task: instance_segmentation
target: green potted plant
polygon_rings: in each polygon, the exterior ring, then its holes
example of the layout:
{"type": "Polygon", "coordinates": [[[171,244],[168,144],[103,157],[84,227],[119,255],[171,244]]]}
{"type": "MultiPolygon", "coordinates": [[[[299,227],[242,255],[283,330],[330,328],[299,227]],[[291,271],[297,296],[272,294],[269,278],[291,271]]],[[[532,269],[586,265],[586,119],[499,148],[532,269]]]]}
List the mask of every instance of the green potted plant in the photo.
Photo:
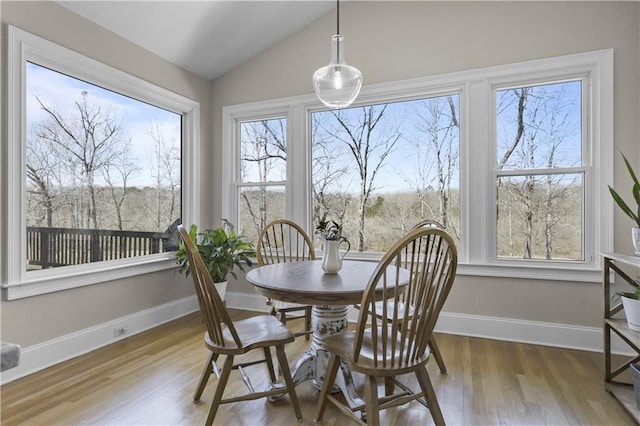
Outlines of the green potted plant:
{"type": "Polygon", "coordinates": [[[330,221],[326,220],[326,216],[322,218],[316,227],[315,233],[323,240],[324,250],[322,265],[323,270],[327,273],[336,273],[341,269],[343,260],[350,249],[350,243],[347,238],[342,235],[342,225],[334,221],[330,221]],[[339,248],[341,243],[347,243],[347,249],[340,257],[339,248]]]}
{"type": "MultiPolygon", "coordinates": [[[[243,238],[231,230],[227,232],[226,228],[206,229],[201,232],[197,232],[197,227],[194,223],[189,230],[189,237],[195,244],[223,301],[226,291],[228,274],[238,279],[234,270],[235,266],[244,271],[243,265],[252,266],[251,258],[255,257],[255,246],[250,242],[244,241],[243,238]]],[[[179,242],[177,251],[175,255],[180,267],[180,272],[185,272],[187,276],[190,272],[190,267],[183,242],[179,242]]]]}
{"type": "Polygon", "coordinates": [[[632,238],[636,255],[640,255],[640,183],[631,165],[626,157],[621,153],[630,176],[633,182],[632,192],[635,203],[635,205],[629,206],[618,193],[609,185],[609,190],[615,202],[622,211],[633,220],[635,225],[632,229],[632,238]]]}
{"type": "Polygon", "coordinates": [[[621,292],[617,292],[616,296],[620,297],[623,305],[628,326],[631,330],[640,331],[640,282],[634,279],[634,283],[638,285],[637,287],[632,287],[634,291],[621,292]]]}

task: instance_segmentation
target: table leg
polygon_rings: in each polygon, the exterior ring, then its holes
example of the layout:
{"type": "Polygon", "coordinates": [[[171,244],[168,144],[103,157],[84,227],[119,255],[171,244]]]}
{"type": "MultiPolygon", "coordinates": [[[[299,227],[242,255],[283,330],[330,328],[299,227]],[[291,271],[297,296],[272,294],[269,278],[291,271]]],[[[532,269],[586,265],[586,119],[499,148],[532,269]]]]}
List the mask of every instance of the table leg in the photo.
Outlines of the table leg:
{"type": "MultiPolygon", "coordinates": [[[[314,387],[320,390],[326,373],[326,369],[329,357],[329,353],[322,349],[322,342],[325,337],[341,333],[346,332],[348,325],[348,306],[314,306],[312,310],[313,340],[311,347],[311,351],[315,353],[315,372],[313,382],[314,387]]],[[[350,407],[364,405],[364,400],[362,400],[356,391],[356,385],[354,382],[354,378],[346,362],[342,361],[338,372],[332,392],[342,392],[350,407]]]]}
{"type": "MultiPolygon", "coordinates": [[[[348,326],[347,306],[320,305],[312,307],[312,324],[313,336],[310,348],[297,361],[292,371],[292,378],[295,386],[307,380],[313,380],[313,385],[317,390],[321,389],[327,366],[329,355],[322,347],[322,342],[325,337],[337,334],[346,331],[348,326]]],[[[357,393],[354,378],[347,364],[342,361],[332,392],[342,392],[350,406],[364,405],[364,402],[357,393]]],[[[270,401],[279,399],[279,397],[269,397],[270,401]]]]}
{"type": "MultiPolygon", "coordinates": [[[[322,382],[325,375],[329,354],[322,349],[322,341],[326,337],[345,332],[348,326],[347,310],[347,306],[332,306],[320,305],[312,307],[312,319],[313,337],[310,351],[314,353],[315,359],[315,373],[313,379],[313,384],[316,389],[320,390],[322,386],[322,382]]],[[[337,386],[333,390],[334,393],[340,390],[337,386]]]]}

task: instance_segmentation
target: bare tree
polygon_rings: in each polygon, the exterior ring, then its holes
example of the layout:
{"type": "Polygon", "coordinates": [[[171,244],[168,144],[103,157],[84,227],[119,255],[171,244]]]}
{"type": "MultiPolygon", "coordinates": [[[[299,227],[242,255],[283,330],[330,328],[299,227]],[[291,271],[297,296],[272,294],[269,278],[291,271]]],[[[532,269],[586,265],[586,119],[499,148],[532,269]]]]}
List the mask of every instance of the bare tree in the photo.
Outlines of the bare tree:
{"type": "Polygon", "coordinates": [[[318,131],[320,125],[319,120],[321,116],[313,114],[312,130],[313,140],[312,144],[313,154],[312,172],[313,180],[312,186],[313,196],[313,222],[318,223],[328,216],[343,224],[349,202],[351,198],[346,193],[334,190],[340,183],[343,178],[348,175],[348,167],[339,161],[339,155],[332,147],[329,140],[327,139],[326,134],[318,131]]]}
{"type": "Polygon", "coordinates": [[[411,142],[415,147],[415,157],[418,162],[418,176],[419,180],[417,188],[421,203],[424,207],[427,192],[433,183],[438,194],[438,220],[447,228],[455,229],[450,218],[451,184],[454,174],[459,171],[459,144],[458,135],[459,127],[456,104],[451,96],[426,99],[417,104],[416,111],[419,120],[415,127],[425,135],[427,150],[421,140],[411,142]]]}
{"type": "MultiPolygon", "coordinates": [[[[243,179],[244,181],[250,173],[250,179],[254,179],[258,182],[265,183],[279,176],[272,176],[280,171],[278,165],[286,163],[286,119],[272,119],[243,123],[241,138],[241,159],[243,179]]],[[[256,234],[267,224],[270,198],[266,187],[260,185],[257,196],[257,200],[250,198],[244,190],[241,194],[256,234]]]]}
{"type": "Polygon", "coordinates": [[[512,210],[520,211],[518,217],[522,220],[523,258],[534,258],[535,245],[540,240],[544,241],[544,255],[546,259],[553,259],[553,241],[557,234],[556,229],[564,223],[571,214],[571,210],[561,207],[563,200],[575,196],[577,188],[571,180],[552,173],[536,174],[533,170],[544,168],[551,170],[559,164],[566,164],[566,160],[559,155],[561,149],[568,136],[575,128],[570,115],[572,105],[567,102],[563,89],[549,90],[544,87],[515,89],[507,92],[510,96],[503,96],[498,108],[498,112],[517,104],[515,118],[515,133],[511,142],[505,145],[503,154],[497,165],[499,170],[508,168],[529,170],[533,172],[522,175],[519,185],[514,178],[499,178],[498,191],[506,202],[510,252],[513,252],[513,219],[512,210]],[[507,186],[502,182],[510,182],[507,186]]]}
{"type": "Polygon", "coordinates": [[[154,143],[151,162],[151,175],[154,180],[156,193],[155,200],[155,226],[158,231],[164,230],[171,223],[176,219],[177,214],[176,212],[179,208],[181,183],[180,166],[180,148],[175,140],[168,140],[165,136],[165,132],[157,122],[150,122],[146,133],[150,136],[154,143]]]}
{"type": "MultiPolygon", "coordinates": [[[[524,117],[527,100],[530,90],[530,88],[524,87],[526,88],[514,89],[511,92],[515,95],[518,104],[517,111],[517,130],[515,135],[497,165],[497,170],[503,170],[515,150],[520,144],[524,134],[525,126],[524,117]]],[[[497,110],[497,115],[499,116],[501,112],[509,106],[509,102],[503,103],[501,102],[497,110]]],[[[506,97],[501,98],[506,100],[506,97]]]]}
{"type": "Polygon", "coordinates": [[[93,104],[88,101],[88,92],[82,91],[82,98],[74,103],[76,111],[68,118],[56,110],[54,106],[47,105],[37,96],[35,97],[42,110],[46,113],[47,119],[38,126],[38,138],[49,143],[61,152],[66,154],[65,160],[76,163],[86,184],[89,201],[87,208],[87,217],[94,230],[99,228],[96,201],[96,176],[99,171],[107,167],[114,152],[121,143],[123,125],[111,110],[93,104]]]}
{"type": "Polygon", "coordinates": [[[335,127],[327,132],[338,141],[346,145],[354,160],[360,181],[358,207],[358,240],[357,247],[358,251],[364,251],[366,207],[370,197],[375,188],[375,182],[378,173],[384,165],[387,158],[402,135],[397,128],[389,132],[381,132],[376,129],[381,122],[388,105],[374,105],[360,108],[358,116],[353,121],[349,118],[357,114],[346,116],[343,111],[330,111],[336,122],[335,127]]]}
{"type": "Polygon", "coordinates": [[[123,205],[128,193],[128,183],[129,179],[140,170],[131,156],[131,143],[124,145],[122,150],[113,153],[108,162],[107,167],[101,170],[103,178],[107,184],[114,207],[116,216],[116,226],[118,230],[124,230],[123,223],[123,205]]]}
{"type": "MultiPolygon", "coordinates": [[[[30,129],[26,150],[27,160],[26,164],[27,190],[30,195],[29,200],[35,199],[36,206],[30,206],[29,210],[33,217],[34,210],[38,212],[45,211],[42,213],[44,224],[49,227],[53,227],[53,222],[54,204],[56,196],[53,181],[53,174],[55,170],[55,164],[51,164],[55,161],[47,149],[38,139],[34,129],[30,129]]],[[[39,219],[39,224],[43,221],[39,219]]]]}

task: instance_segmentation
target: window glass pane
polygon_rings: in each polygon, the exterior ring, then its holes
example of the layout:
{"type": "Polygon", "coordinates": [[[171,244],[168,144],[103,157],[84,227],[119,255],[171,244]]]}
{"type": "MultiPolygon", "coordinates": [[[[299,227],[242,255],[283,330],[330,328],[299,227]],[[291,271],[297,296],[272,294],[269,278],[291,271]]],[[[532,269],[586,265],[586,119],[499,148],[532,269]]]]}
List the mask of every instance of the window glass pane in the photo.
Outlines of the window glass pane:
{"type": "Polygon", "coordinates": [[[240,222],[239,233],[247,238],[248,241],[256,242],[260,232],[266,224],[275,219],[280,219],[285,217],[285,185],[280,186],[265,186],[243,187],[239,190],[240,222]]]}
{"type": "Polygon", "coordinates": [[[311,118],[312,128],[312,156],[313,214],[314,228],[323,217],[342,223],[345,235],[351,242],[352,250],[363,252],[384,252],[402,235],[423,219],[435,219],[443,223],[456,239],[459,233],[459,95],[450,95],[416,100],[313,113],[311,118]]]}
{"type": "Polygon", "coordinates": [[[582,247],[583,231],[583,174],[569,174],[502,177],[498,178],[497,245],[497,256],[503,258],[558,260],[584,260],[582,247]]]}
{"type": "Polygon", "coordinates": [[[32,63],[27,63],[26,82],[26,129],[26,192],[28,256],[27,270],[62,266],[143,255],[175,249],[166,232],[181,216],[181,116],[32,63]]]}
{"type": "Polygon", "coordinates": [[[497,170],[503,170],[572,167],[580,166],[582,162],[581,107],[581,80],[568,82],[515,88],[496,91],[497,170]]]}
{"type": "Polygon", "coordinates": [[[240,123],[241,151],[241,182],[261,182],[286,181],[286,118],[272,119],[240,123]]]}

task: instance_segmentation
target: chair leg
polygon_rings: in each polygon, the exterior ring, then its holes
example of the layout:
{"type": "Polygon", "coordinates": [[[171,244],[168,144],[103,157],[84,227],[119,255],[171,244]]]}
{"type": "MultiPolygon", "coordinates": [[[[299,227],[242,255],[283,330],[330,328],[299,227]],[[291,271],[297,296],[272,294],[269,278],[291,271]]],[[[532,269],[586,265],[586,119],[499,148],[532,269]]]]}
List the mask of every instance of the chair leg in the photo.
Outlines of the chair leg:
{"type": "Polygon", "coordinates": [[[446,425],[432,384],[427,371],[425,367],[423,366],[416,369],[416,376],[427,401],[427,404],[435,424],[438,425],[446,425]]]}
{"type": "Polygon", "coordinates": [[[338,370],[340,363],[340,359],[336,354],[332,353],[328,361],[325,375],[323,379],[323,384],[316,408],[315,422],[321,422],[324,412],[325,411],[329,393],[333,386],[338,370]]]}
{"type": "Polygon", "coordinates": [[[306,332],[305,336],[305,340],[309,341],[310,337],[310,334],[312,330],[311,317],[311,310],[312,308],[310,306],[305,308],[305,332],[306,332]]]}
{"type": "Polygon", "coordinates": [[[394,378],[391,376],[385,376],[384,380],[385,386],[385,395],[388,396],[393,394],[394,393],[395,385],[394,378]]]}
{"type": "Polygon", "coordinates": [[[279,319],[282,324],[286,326],[287,321],[286,312],[287,311],[280,311],[280,314],[279,319]]]}
{"type": "Polygon", "coordinates": [[[435,336],[432,335],[429,341],[429,346],[439,368],[442,374],[446,374],[447,372],[446,366],[438,346],[435,339],[435,336]]]}
{"type": "Polygon", "coordinates": [[[208,360],[203,370],[200,381],[193,398],[194,403],[199,401],[204,389],[205,388],[209,378],[213,372],[213,368],[212,364],[217,360],[219,354],[210,353],[208,360]]]}
{"type": "Polygon", "coordinates": [[[233,361],[234,357],[231,355],[227,355],[225,361],[221,375],[217,384],[213,400],[212,400],[208,416],[206,422],[206,426],[211,426],[216,415],[218,409],[233,366],[233,361]]]}
{"type": "Polygon", "coordinates": [[[377,378],[374,376],[367,376],[366,381],[365,400],[367,425],[375,426],[379,426],[379,403],[377,385],[377,378]]]}
{"type": "Polygon", "coordinates": [[[284,349],[284,345],[277,345],[276,348],[276,353],[281,371],[282,371],[283,376],[296,416],[296,420],[301,421],[302,419],[302,414],[294,384],[292,379],[290,370],[284,349]]]}
{"type": "Polygon", "coordinates": [[[266,362],[271,382],[271,383],[275,383],[276,381],[276,377],[270,349],[269,347],[265,347],[264,350],[265,362],[266,362]]]}

